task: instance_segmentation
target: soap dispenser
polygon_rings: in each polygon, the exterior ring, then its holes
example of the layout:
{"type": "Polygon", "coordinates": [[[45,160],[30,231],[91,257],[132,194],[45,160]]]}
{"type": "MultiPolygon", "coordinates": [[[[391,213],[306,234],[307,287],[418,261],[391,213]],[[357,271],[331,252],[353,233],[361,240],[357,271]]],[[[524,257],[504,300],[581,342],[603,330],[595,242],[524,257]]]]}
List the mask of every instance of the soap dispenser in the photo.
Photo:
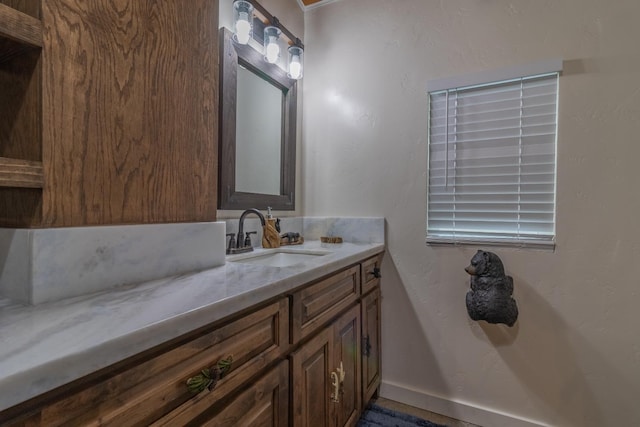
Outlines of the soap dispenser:
{"type": "Polygon", "coordinates": [[[279,220],[273,217],[270,206],[267,210],[266,222],[263,228],[263,232],[262,245],[265,248],[276,248],[280,247],[280,237],[276,227],[279,220]]]}

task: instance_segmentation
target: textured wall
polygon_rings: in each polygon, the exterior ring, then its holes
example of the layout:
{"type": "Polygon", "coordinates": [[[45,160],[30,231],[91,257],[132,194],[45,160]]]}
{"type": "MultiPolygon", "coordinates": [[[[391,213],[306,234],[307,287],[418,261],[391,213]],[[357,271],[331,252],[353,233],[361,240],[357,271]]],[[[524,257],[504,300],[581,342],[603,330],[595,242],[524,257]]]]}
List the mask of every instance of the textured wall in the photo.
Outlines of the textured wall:
{"type": "Polygon", "coordinates": [[[533,423],[567,426],[640,425],[640,336],[638,332],[640,285],[635,265],[640,259],[640,191],[635,187],[639,181],[640,56],[638,52],[640,4],[636,0],[490,1],[448,0],[341,0],[305,13],[306,72],[304,81],[303,180],[303,214],[309,216],[386,216],[388,251],[384,261],[383,394],[485,425],[529,425],[533,423]],[[513,329],[469,321],[463,299],[469,284],[464,268],[478,247],[430,247],[425,244],[427,126],[426,82],[431,79],[521,64],[562,56],[565,71],[560,80],[557,203],[557,246],[555,252],[496,248],[513,278],[521,318],[513,329]]]}

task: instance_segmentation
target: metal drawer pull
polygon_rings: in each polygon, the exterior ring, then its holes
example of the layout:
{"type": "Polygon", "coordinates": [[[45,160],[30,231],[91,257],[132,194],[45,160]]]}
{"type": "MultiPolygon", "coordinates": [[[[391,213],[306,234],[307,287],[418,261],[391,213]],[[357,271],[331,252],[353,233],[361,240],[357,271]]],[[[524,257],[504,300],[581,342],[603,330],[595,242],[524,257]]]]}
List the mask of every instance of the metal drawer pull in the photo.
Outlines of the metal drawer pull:
{"type": "Polygon", "coordinates": [[[210,392],[216,386],[217,382],[225,376],[231,369],[233,358],[230,354],[226,359],[220,359],[214,367],[203,369],[200,374],[194,376],[187,379],[186,383],[189,391],[195,394],[203,391],[207,388],[210,392]]]}
{"type": "Polygon", "coordinates": [[[368,357],[370,357],[371,351],[372,346],[371,348],[370,337],[368,333],[367,335],[363,340],[363,348],[362,350],[363,356],[368,357]]]}

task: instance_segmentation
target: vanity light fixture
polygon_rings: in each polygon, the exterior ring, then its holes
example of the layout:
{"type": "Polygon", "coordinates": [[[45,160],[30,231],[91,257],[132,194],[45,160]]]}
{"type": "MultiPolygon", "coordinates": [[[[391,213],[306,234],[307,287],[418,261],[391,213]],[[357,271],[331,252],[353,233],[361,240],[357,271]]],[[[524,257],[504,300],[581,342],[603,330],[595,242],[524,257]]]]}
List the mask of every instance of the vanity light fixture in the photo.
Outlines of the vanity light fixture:
{"type": "Polygon", "coordinates": [[[279,61],[280,55],[280,50],[279,39],[282,32],[277,26],[267,26],[264,30],[264,56],[266,61],[273,64],[279,61]]]}
{"type": "Polygon", "coordinates": [[[247,44],[251,38],[252,34],[253,20],[253,14],[254,6],[249,1],[241,0],[237,0],[233,2],[234,20],[234,35],[233,37],[236,42],[243,45],[247,44]]]}
{"type": "Polygon", "coordinates": [[[296,39],[296,43],[288,48],[289,57],[288,64],[288,77],[296,80],[301,79],[303,75],[303,58],[304,52],[299,39],[296,39]]]}
{"type": "Polygon", "coordinates": [[[262,41],[263,47],[263,57],[266,62],[280,66],[286,64],[280,64],[281,48],[288,45],[288,59],[286,63],[287,76],[291,79],[296,80],[303,78],[303,66],[304,46],[301,40],[295,36],[261,5],[255,0],[234,0],[233,5],[234,20],[233,25],[234,30],[233,39],[237,44],[246,45],[253,39],[257,47],[262,41]],[[263,36],[263,40],[259,40],[261,31],[263,36]]]}

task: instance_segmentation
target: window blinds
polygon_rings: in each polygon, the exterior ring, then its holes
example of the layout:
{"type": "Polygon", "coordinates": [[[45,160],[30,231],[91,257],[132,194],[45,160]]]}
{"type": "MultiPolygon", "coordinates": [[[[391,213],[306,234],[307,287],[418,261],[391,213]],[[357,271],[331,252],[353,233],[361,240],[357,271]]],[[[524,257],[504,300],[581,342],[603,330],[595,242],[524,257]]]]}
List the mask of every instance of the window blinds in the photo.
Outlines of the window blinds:
{"type": "Polygon", "coordinates": [[[509,242],[523,244],[553,244],[555,229],[555,188],[558,72],[489,84],[430,92],[429,153],[427,242],[509,242]]]}

